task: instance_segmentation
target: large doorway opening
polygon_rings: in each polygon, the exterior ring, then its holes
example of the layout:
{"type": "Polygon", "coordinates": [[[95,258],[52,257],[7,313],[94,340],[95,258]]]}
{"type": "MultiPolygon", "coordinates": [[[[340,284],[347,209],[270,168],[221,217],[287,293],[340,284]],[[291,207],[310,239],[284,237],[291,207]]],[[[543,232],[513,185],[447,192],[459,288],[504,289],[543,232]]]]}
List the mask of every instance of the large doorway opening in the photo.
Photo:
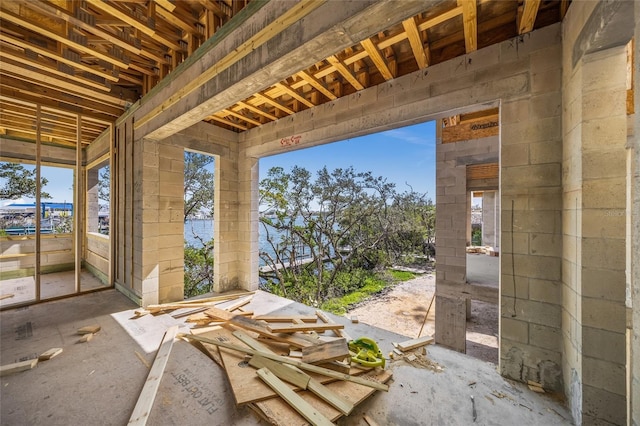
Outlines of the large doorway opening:
{"type": "Polygon", "coordinates": [[[339,314],[356,317],[358,321],[389,330],[410,338],[433,334],[435,315],[435,279],[433,268],[436,247],[435,224],[435,155],[436,123],[431,121],[415,125],[260,159],[260,212],[259,239],[261,288],[289,298],[339,314]]]}

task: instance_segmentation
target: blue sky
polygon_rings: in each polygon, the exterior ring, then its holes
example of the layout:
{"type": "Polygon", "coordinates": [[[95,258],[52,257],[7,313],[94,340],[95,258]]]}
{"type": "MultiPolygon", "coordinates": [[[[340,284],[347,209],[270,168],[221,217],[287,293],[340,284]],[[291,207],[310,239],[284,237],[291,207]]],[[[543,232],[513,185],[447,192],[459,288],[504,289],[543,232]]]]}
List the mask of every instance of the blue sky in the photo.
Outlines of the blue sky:
{"type": "Polygon", "coordinates": [[[409,183],[415,191],[427,194],[435,202],[435,121],[424,123],[306,149],[260,159],[260,179],[264,178],[271,167],[280,166],[289,172],[295,164],[314,173],[326,165],[329,170],[353,166],[356,171],[370,171],[376,176],[381,176],[396,184],[396,189],[400,192],[411,190],[405,183],[409,183]]]}
{"type": "MultiPolygon", "coordinates": [[[[396,189],[400,192],[408,191],[409,187],[405,183],[409,183],[415,191],[427,194],[435,202],[435,121],[415,125],[329,144],[260,159],[260,179],[264,178],[271,167],[280,166],[289,171],[295,165],[303,167],[314,174],[325,165],[329,170],[353,166],[356,171],[370,171],[376,176],[381,176],[396,184],[396,189]]],[[[44,189],[53,197],[47,201],[58,202],[71,202],[73,198],[73,168],[42,166],[42,176],[47,178],[49,182],[44,189]]],[[[26,199],[22,202],[33,202],[33,199],[26,199]]],[[[34,166],[25,165],[28,169],[34,166]]]]}

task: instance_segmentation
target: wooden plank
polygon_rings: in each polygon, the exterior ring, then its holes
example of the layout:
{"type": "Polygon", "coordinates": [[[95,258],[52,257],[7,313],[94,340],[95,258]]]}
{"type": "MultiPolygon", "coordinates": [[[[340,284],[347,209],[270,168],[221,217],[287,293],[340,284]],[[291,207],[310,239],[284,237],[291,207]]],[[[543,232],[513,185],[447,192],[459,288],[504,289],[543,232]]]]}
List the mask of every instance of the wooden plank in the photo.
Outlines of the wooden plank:
{"type": "Polygon", "coordinates": [[[306,389],[311,379],[307,374],[296,368],[267,359],[255,354],[249,362],[249,365],[257,369],[266,368],[270,370],[275,376],[284,381],[302,389],[306,389]]]}
{"type": "Polygon", "coordinates": [[[302,361],[311,364],[315,364],[323,362],[328,362],[336,360],[343,360],[349,356],[349,350],[346,339],[342,338],[328,342],[324,342],[314,346],[306,347],[302,349],[302,361]]]}
{"type": "Polygon", "coordinates": [[[167,331],[161,343],[146,381],[127,425],[137,425],[135,426],[145,425],[151,411],[156,395],[161,380],[178,330],[178,326],[172,326],[167,331]]]}
{"type": "Polygon", "coordinates": [[[218,319],[224,321],[229,321],[234,317],[238,315],[245,316],[250,316],[253,314],[250,312],[234,313],[221,309],[215,307],[211,307],[203,312],[206,316],[214,319],[218,319]]]}
{"type": "Polygon", "coordinates": [[[499,176],[499,163],[487,163],[485,164],[479,164],[467,165],[466,170],[466,176],[468,180],[487,179],[497,179],[499,176]]]}
{"type": "Polygon", "coordinates": [[[81,338],[78,341],[78,343],[85,343],[91,341],[95,335],[92,333],[85,333],[87,334],[83,334],[81,338]]]}
{"type": "Polygon", "coordinates": [[[477,50],[477,0],[458,0],[458,5],[462,6],[463,10],[463,17],[464,33],[466,53],[470,53],[477,50]]]}
{"type": "Polygon", "coordinates": [[[394,78],[394,76],[385,60],[378,49],[370,39],[366,39],[361,42],[361,44],[372,61],[381,74],[386,80],[390,80],[394,78]]]}
{"type": "Polygon", "coordinates": [[[255,332],[264,337],[278,342],[285,343],[298,348],[302,348],[316,344],[315,343],[304,338],[296,336],[285,334],[272,333],[268,328],[267,324],[262,322],[240,316],[236,316],[229,321],[229,323],[235,326],[243,328],[247,330],[255,332]]]}
{"type": "Polygon", "coordinates": [[[423,38],[418,30],[415,17],[412,17],[402,22],[404,30],[405,30],[411,47],[419,69],[423,69],[429,65],[430,59],[428,56],[428,50],[423,45],[423,38]]]}
{"type": "Polygon", "coordinates": [[[90,333],[94,334],[101,330],[101,326],[99,325],[92,325],[88,326],[82,327],[77,330],[77,334],[80,335],[88,334],[90,333]]]}
{"type": "Polygon", "coordinates": [[[271,114],[245,102],[239,101],[232,109],[236,110],[237,109],[247,109],[268,119],[274,121],[278,119],[277,117],[271,114]]]}
{"type": "Polygon", "coordinates": [[[344,77],[356,90],[363,90],[364,86],[358,81],[346,64],[342,61],[336,56],[332,55],[326,59],[328,63],[332,65],[337,69],[338,73],[344,77]]]}
{"type": "Polygon", "coordinates": [[[0,367],[0,377],[11,374],[32,369],[36,366],[38,362],[38,358],[34,358],[36,359],[32,359],[20,362],[5,365],[0,367]]]}
{"type": "Polygon", "coordinates": [[[293,315],[289,316],[281,315],[263,315],[261,316],[256,316],[252,319],[259,321],[264,321],[269,323],[274,322],[278,323],[287,322],[292,322],[295,320],[297,320],[308,323],[314,323],[317,321],[318,317],[314,315],[312,316],[293,315]]]}
{"type": "Polygon", "coordinates": [[[301,71],[296,74],[307,83],[331,100],[337,99],[337,96],[330,91],[321,81],[311,74],[304,71],[301,71]]]}
{"type": "Polygon", "coordinates": [[[270,332],[275,333],[291,333],[309,331],[317,331],[315,332],[323,331],[341,329],[345,327],[341,324],[329,324],[326,323],[322,324],[297,324],[275,325],[268,325],[267,328],[270,332]]]}
{"type": "Polygon", "coordinates": [[[38,360],[40,361],[44,361],[49,360],[63,352],[63,348],[52,348],[48,350],[39,355],[38,360]]]}
{"type": "Polygon", "coordinates": [[[303,96],[299,95],[296,91],[287,85],[283,83],[277,83],[273,86],[281,90],[293,98],[304,104],[310,108],[315,106],[315,104],[314,104],[308,100],[303,96]]]}
{"type": "MultiPolygon", "coordinates": [[[[258,402],[254,404],[255,408],[261,412],[263,417],[271,424],[281,426],[286,426],[303,424],[304,420],[300,415],[288,406],[286,402],[279,398],[274,398],[264,401],[258,402]]],[[[352,405],[357,405],[363,401],[375,392],[373,389],[361,386],[348,382],[338,381],[325,386],[331,391],[352,405]]],[[[331,421],[335,422],[344,415],[339,411],[309,391],[303,391],[298,394],[331,421]]],[[[389,381],[392,375],[388,370],[382,371],[376,370],[368,373],[363,377],[383,383],[389,381]]]]}
{"type": "MultiPolygon", "coordinates": [[[[319,319],[325,323],[329,323],[330,324],[335,323],[326,313],[320,310],[316,310],[316,314],[319,319]]],[[[333,331],[339,336],[345,338],[348,342],[354,339],[344,330],[342,329],[338,329],[333,331]]]]}
{"type": "MultiPolygon", "coordinates": [[[[287,368],[295,370],[309,378],[306,382],[304,387],[300,385],[296,385],[300,388],[306,388],[337,409],[345,415],[351,412],[354,406],[343,398],[333,392],[322,384],[321,380],[308,376],[295,366],[287,366],[287,368]]],[[[244,333],[236,331],[232,334],[237,337],[250,347],[253,349],[268,352],[272,352],[272,350],[244,333]]],[[[278,374],[274,369],[269,367],[267,363],[258,367],[265,367],[270,368],[277,376],[278,374]]],[[[260,357],[260,359],[266,361],[280,365],[270,360],[260,357]]],[[[258,358],[255,355],[252,359],[258,358]]]]}
{"type": "Polygon", "coordinates": [[[403,351],[407,351],[413,349],[433,343],[434,338],[430,336],[424,336],[419,338],[410,340],[403,342],[397,344],[398,348],[403,351]]]}
{"type": "Polygon", "coordinates": [[[257,371],[258,376],[286,401],[292,407],[306,419],[315,426],[331,426],[334,424],[321,414],[314,408],[294,392],[284,385],[282,381],[275,376],[272,372],[265,368],[263,368],[257,371]]]}
{"type": "Polygon", "coordinates": [[[12,298],[16,295],[12,294],[5,294],[0,296],[0,300],[9,299],[7,298],[12,298]]]}
{"type": "Polygon", "coordinates": [[[183,337],[191,340],[195,340],[244,353],[252,355],[257,354],[269,359],[296,366],[301,369],[334,378],[341,380],[349,381],[373,388],[379,390],[388,391],[388,386],[378,383],[366,380],[359,377],[340,373],[310,364],[280,356],[235,345],[233,345],[199,336],[194,335],[180,334],[179,337],[183,337]]]}
{"type": "Polygon", "coordinates": [[[519,34],[523,34],[532,31],[534,27],[535,22],[541,1],[542,0],[525,0],[524,2],[523,11],[518,26],[519,30],[519,34]]]}

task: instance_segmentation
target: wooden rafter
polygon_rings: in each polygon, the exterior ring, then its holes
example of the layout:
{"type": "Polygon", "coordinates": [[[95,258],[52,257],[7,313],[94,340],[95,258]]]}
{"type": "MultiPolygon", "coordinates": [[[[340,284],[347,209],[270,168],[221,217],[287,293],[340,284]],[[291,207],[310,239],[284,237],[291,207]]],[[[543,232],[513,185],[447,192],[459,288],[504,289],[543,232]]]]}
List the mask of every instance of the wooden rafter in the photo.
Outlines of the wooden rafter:
{"type": "Polygon", "coordinates": [[[458,4],[462,6],[463,10],[463,20],[466,54],[477,50],[477,0],[458,0],[458,4]]]}
{"type": "Polygon", "coordinates": [[[337,70],[339,74],[343,76],[356,90],[361,90],[365,88],[357,79],[352,73],[345,63],[339,59],[335,54],[327,58],[327,62],[334,66],[337,70]]]}
{"type": "Polygon", "coordinates": [[[415,18],[413,17],[406,20],[402,23],[405,30],[415,58],[419,68],[420,69],[426,68],[429,64],[430,59],[429,56],[429,50],[423,44],[423,39],[418,29],[415,18]]]}
{"type": "Polygon", "coordinates": [[[255,113],[272,121],[278,120],[277,119],[277,117],[259,108],[244,102],[241,101],[236,104],[236,106],[232,109],[236,112],[243,109],[246,109],[255,113]]]}
{"type": "Polygon", "coordinates": [[[293,89],[287,85],[283,83],[276,83],[274,86],[290,96],[295,99],[309,107],[314,107],[315,105],[304,97],[299,94],[293,89]]]}
{"type": "Polygon", "coordinates": [[[212,115],[212,116],[207,117],[207,119],[213,120],[238,129],[245,131],[249,129],[247,127],[227,119],[220,117],[216,115],[212,115]]]}
{"type": "Polygon", "coordinates": [[[220,114],[224,114],[226,116],[231,116],[239,119],[256,126],[260,126],[262,123],[246,116],[242,114],[235,112],[229,109],[224,109],[220,111],[220,114]]]}
{"type": "Polygon", "coordinates": [[[300,71],[297,75],[308,84],[326,96],[331,100],[337,99],[337,96],[330,91],[319,79],[305,71],[300,71]]]}
{"type": "Polygon", "coordinates": [[[529,32],[533,30],[536,19],[537,14],[540,6],[541,0],[525,0],[521,16],[520,17],[520,21],[518,26],[519,34],[523,34],[529,32]]]}
{"type": "Polygon", "coordinates": [[[283,105],[273,98],[263,93],[257,93],[253,96],[263,102],[261,103],[267,103],[284,112],[289,115],[293,114],[296,112],[291,109],[283,105]]]}
{"type": "Polygon", "coordinates": [[[62,44],[70,47],[86,54],[96,57],[121,68],[128,68],[128,58],[123,55],[121,59],[101,52],[83,44],[70,39],[66,35],[55,32],[46,28],[43,28],[37,24],[31,22],[21,16],[8,11],[4,9],[0,9],[0,19],[6,20],[29,30],[45,36],[62,44]]]}
{"type": "Polygon", "coordinates": [[[390,80],[394,78],[394,77],[387,63],[383,57],[378,49],[370,39],[366,39],[361,42],[361,44],[373,63],[385,79],[386,80],[390,80]]]}

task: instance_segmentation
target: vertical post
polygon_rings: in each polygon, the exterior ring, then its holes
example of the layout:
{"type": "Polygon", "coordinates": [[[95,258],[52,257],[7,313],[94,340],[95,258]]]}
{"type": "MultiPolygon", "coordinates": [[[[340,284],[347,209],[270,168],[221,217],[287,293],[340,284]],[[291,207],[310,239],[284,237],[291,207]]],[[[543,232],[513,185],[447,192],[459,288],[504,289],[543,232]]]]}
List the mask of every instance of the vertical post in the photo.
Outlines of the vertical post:
{"type": "Polygon", "coordinates": [[[40,105],[36,105],[36,183],[35,206],[35,219],[36,223],[35,232],[35,285],[36,301],[40,301],[41,296],[40,281],[41,251],[41,201],[40,199],[41,187],[41,112],[40,105]]]}
{"type": "Polygon", "coordinates": [[[74,205],[73,209],[74,227],[74,247],[75,269],[75,292],[77,293],[81,291],[80,283],[81,279],[82,241],[83,230],[81,228],[81,211],[80,207],[82,196],[82,140],[81,136],[82,134],[82,122],[81,115],[77,114],[76,143],[75,175],[74,194],[74,205]]]}
{"type": "Polygon", "coordinates": [[[117,176],[117,169],[115,166],[115,156],[116,152],[115,141],[115,129],[113,124],[110,124],[109,128],[110,132],[110,148],[109,177],[110,181],[109,185],[110,189],[109,204],[109,241],[110,243],[109,258],[108,285],[112,287],[114,286],[116,260],[115,253],[117,232],[115,232],[116,228],[114,225],[116,216],[115,212],[116,204],[115,200],[117,200],[115,177],[117,176]]]}

